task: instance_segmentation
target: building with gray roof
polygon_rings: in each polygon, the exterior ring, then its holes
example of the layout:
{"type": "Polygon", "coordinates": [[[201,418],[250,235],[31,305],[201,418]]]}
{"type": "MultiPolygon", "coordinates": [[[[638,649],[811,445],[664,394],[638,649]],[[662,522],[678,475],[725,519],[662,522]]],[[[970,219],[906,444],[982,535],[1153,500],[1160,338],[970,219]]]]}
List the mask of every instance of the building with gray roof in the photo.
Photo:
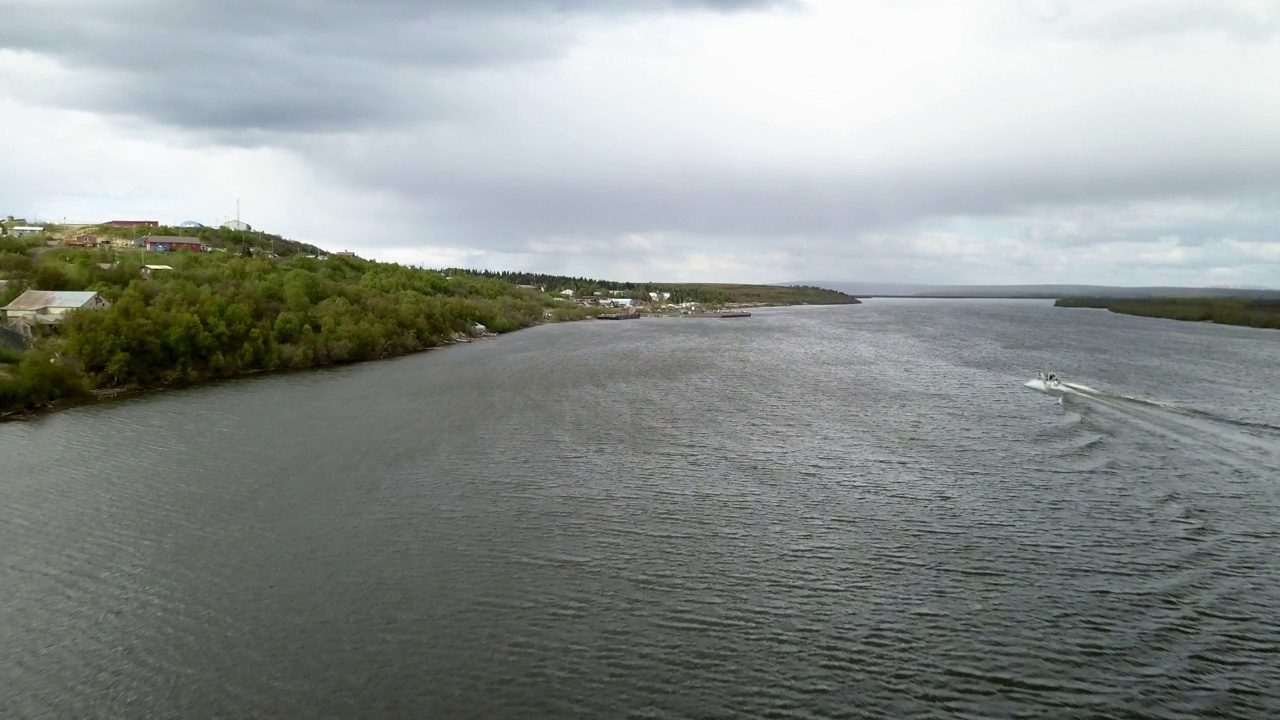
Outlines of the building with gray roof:
{"type": "Polygon", "coordinates": [[[46,324],[54,324],[62,321],[67,313],[80,309],[105,309],[111,304],[98,293],[90,291],[53,291],[27,290],[7,306],[0,308],[4,321],[8,324],[23,321],[46,324]]]}

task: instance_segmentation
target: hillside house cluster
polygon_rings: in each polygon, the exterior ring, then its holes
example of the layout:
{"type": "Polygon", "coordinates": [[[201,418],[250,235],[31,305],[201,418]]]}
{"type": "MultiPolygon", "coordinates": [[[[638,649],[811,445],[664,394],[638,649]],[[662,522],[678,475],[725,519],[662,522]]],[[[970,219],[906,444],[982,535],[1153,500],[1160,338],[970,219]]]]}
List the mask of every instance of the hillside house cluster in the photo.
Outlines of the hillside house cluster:
{"type": "Polygon", "coordinates": [[[563,290],[559,292],[560,299],[570,301],[577,305],[595,307],[634,307],[636,303],[634,299],[629,297],[616,297],[611,292],[608,296],[602,292],[596,292],[590,296],[575,296],[573,290],[563,290]]]}
{"type": "Polygon", "coordinates": [[[177,236],[162,236],[148,235],[140,239],[140,244],[150,251],[156,251],[167,252],[183,250],[193,252],[204,252],[206,249],[202,242],[197,238],[177,236]]]}
{"type": "MultiPolygon", "coordinates": [[[[569,301],[579,305],[613,307],[633,307],[637,301],[632,297],[636,290],[608,290],[596,291],[589,295],[578,296],[575,290],[566,288],[554,292],[558,299],[569,301]]],[[[671,292],[657,291],[650,291],[640,298],[640,302],[656,305],[663,305],[668,304],[672,296],[671,292]]],[[[523,286],[519,287],[535,287],[537,286],[523,286]]]]}

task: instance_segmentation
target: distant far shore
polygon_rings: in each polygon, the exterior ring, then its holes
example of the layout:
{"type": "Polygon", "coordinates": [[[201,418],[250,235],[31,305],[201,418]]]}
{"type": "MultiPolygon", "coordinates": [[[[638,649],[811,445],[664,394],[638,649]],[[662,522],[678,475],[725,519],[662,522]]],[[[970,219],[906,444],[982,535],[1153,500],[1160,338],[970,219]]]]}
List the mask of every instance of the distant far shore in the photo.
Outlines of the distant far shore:
{"type": "Polygon", "coordinates": [[[1136,299],[1101,298],[1060,298],[1055,303],[1056,307],[1105,309],[1111,312],[1137,316],[1273,329],[1280,329],[1280,299],[1257,299],[1202,297],[1198,298],[1158,298],[1136,299]]]}
{"type": "Polygon", "coordinates": [[[1020,295],[1016,294],[1000,295],[975,294],[967,295],[905,295],[883,294],[864,294],[858,296],[863,299],[901,299],[924,300],[962,300],[983,299],[998,300],[1002,299],[1013,300],[1057,300],[1059,295],[1020,295]]]}
{"type": "Polygon", "coordinates": [[[995,285],[929,284],[847,281],[805,281],[801,284],[832,289],[862,298],[1007,299],[1052,299],[1074,297],[1125,299],[1136,299],[1166,297],[1201,298],[1227,298],[1280,299],[1280,290],[1258,287],[1116,286],[1059,284],[1001,284],[995,285]]]}

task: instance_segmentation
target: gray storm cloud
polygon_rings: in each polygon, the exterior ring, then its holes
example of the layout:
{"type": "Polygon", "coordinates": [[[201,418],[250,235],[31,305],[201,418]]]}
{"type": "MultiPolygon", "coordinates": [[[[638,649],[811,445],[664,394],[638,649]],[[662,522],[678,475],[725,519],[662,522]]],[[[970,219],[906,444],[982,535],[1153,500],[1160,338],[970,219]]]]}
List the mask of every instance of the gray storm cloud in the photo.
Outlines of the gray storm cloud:
{"type": "Polygon", "coordinates": [[[338,132],[405,123],[425,117],[454,118],[447,91],[450,74],[488,67],[542,61],[556,57],[573,41],[575,21],[694,11],[734,12],[783,4],[768,0],[570,0],[520,2],[516,0],[316,0],[304,3],[239,0],[176,3],[169,0],[122,0],[103,2],[54,2],[20,3],[6,8],[0,28],[0,47],[49,55],[72,68],[92,74],[85,82],[55,92],[64,103],[83,103],[87,97],[104,111],[135,115],[183,128],[216,132],[233,141],[237,131],[338,132]]]}
{"type": "Polygon", "coordinates": [[[538,264],[617,272],[608,248],[624,245],[659,270],[729,254],[787,267],[786,276],[873,271],[903,279],[932,263],[960,281],[1017,272],[1019,282],[1082,269],[1043,259],[1087,247],[1094,261],[1193,270],[1279,279],[1280,107],[1266,68],[1280,63],[1280,2],[1227,2],[977,1],[963,6],[932,0],[803,3],[762,0],[468,1],[177,2],[154,0],[2,2],[0,50],[44,59],[58,67],[58,82],[16,90],[29,102],[116,117],[175,133],[190,147],[271,147],[301,159],[325,188],[378,194],[385,221],[410,231],[387,232],[377,247],[441,246],[538,264]]]}

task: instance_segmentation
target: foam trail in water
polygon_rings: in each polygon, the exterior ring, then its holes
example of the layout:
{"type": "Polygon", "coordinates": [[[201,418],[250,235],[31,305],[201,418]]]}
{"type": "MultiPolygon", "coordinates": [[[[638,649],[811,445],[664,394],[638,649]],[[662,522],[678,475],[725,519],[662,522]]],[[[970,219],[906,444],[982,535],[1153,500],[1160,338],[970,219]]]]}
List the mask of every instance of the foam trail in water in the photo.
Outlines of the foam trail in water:
{"type": "Polygon", "coordinates": [[[1239,422],[1198,410],[1182,408],[1172,403],[1129,395],[1101,391],[1079,383],[1060,382],[1052,389],[1037,379],[1025,384],[1034,389],[1060,395],[1059,403],[1063,405],[1068,398],[1077,398],[1117,412],[1148,429],[1173,438],[1231,452],[1239,452],[1244,449],[1265,451],[1266,458],[1255,458],[1270,465],[1280,459],[1280,439],[1271,427],[1239,422]],[[1260,437],[1257,432],[1265,432],[1266,437],[1260,437]]]}

